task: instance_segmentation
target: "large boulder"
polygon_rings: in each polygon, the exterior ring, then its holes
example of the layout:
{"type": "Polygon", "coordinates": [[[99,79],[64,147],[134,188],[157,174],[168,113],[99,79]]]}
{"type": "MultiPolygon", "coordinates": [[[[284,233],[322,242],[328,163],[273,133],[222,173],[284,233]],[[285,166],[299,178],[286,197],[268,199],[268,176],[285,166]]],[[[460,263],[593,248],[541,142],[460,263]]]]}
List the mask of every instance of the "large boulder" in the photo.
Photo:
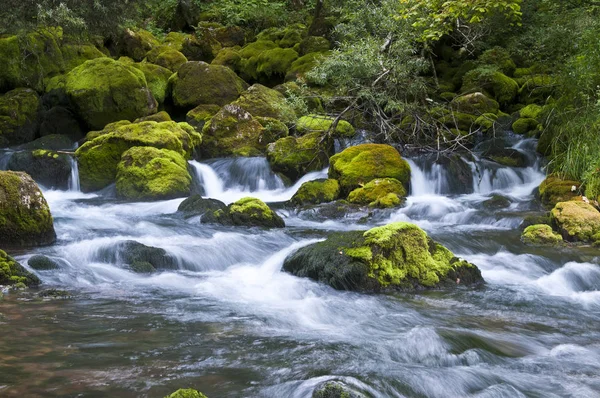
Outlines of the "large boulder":
{"type": "Polygon", "coordinates": [[[109,123],[121,120],[132,120],[155,113],[157,109],[157,102],[148,86],[144,73],[131,64],[126,63],[107,58],[98,58],[86,62],[71,71],[66,77],[65,89],[80,118],[92,129],[101,129],[109,123]]]}
{"type": "Polygon", "coordinates": [[[173,73],[172,71],[164,67],[146,62],[135,64],[133,65],[143,72],[147,82],[148,87],[156,100],[160,104],[164,103],[167,96],[169,80],[173,73]]]}
{"type": "Polygon", "coordinates": [[[514,80],[501,72],[485,68],[478,68],[469,72],[464,76],[462,90],[464,92],[478,92],[482,91],[488,94],[496,100],[502,106],[507,106],[515,102],[519,89],[518,83],[514,80]]]}
{"type": "Polygon", "coordinates": [[[216,114],[221,110],[221,107],[217,105],[212,104],[210,105],[200,105],[193,109],[189,111],[186,115],[186,122],[196,129],[197,131],[201,131],[207,122],[216,114]]]}
{"type": "Polygon", "coordinates": [[[540,199],[543,205],[549,208],[553,207],[560,202],[567,202],[579,195],[578,191],[581,187],[581,183],[573,180],[564,180],[555,175],[549,175],[540,185],[538,189],[539,191],[540,199]]]}
{"type": "Polygon", "coordinates": [[[157,65],[161,66],[170,70],[173,72],[177,72],[182,65],[188,62],[188,60],[183,53],[176,49],[171,47],[166,46],[162,46],[154,49],[147,54],[147,61],[157,65]]]}
{"type": "Polygon", "coordinates": [[[108,126],[103,131],[88,133],[88,141],[81,146],[76,152],[79,168],[81,189],[86,192],[99,190],[115,182],[117,171],[117,166],[121,160],[122,154],[130,148],[138,146],[147,146],[162,149],[168,149],[174,151],[186,159],[190,158],[202,141],[202,136],[186,123],[145,121],[138,123],[120,122],[108,126]]]}
{"type": "Polygon", "coordinates": [[[565,240],[573,242],[584,242],[589,243],[598,239],[593,236],[600,233],[600,212],[591,205],[581,201],[570,201],[566,202],[558,202],[550,214],[552,222],[565,240]]]}
{"type": "Polygon", "coordinates": [[[259,156],[264,155],[268,144],[280,137],[273,135],[271,131],[264,128],[262,124],[249,113],[237,105],[230,104],[223,107],[209,122],[205,124],[202,132],[203,136],[202,155],[207,158],[212,158],[226,156],[259,156]]]}
{"type": "Polygon", "coordinates": [[[376,292],[394,290],[413,290],[454,287],[462,285],[475,285],[483,283],[480,271],[476,266],[456,257],[445,247],[431,240],[423,230],[412,224],[400,222],[374,228],[365,232],[361,231],[344,232],[331,234],[327,240],[304,247],[286,258],[282,269],[297,276],[306,277],[327,284],[336,289],[366,292],[376,292]]]}
{"type": "Polygon", "coordinates": [[[291,199],[291,203],[297,205],[307,205],[331,202],[339,198],[340,188],[338,181],[333,179],[321,179],[319,180],[309,181],[304,183],[294,195],[291,199]]]}
{"type": "Polygon", "coordinates": [[[0,96],[0,146],[16,145],[29,142],[34,140],[39,127],[38,116],[40,105],[40,100],[36,92],[32,89],[18,88],[0,96]]]}
{"type": "Polygon", "coordinates": [[[335,121],[332,117],[316,115],[307,115],[309,116],[304,116],[299,119],[296,125],[296,129],[299,134],[305,134],[312,132],[330,133],[335,137],[351,137],[355,135],[355,129],[350,123],[344,120],[338,120],[335,130],[330,132],[335,121]]]}
{"type": "Polygon", "coordinates": [[[180,153],[166,149],[159,149],[151,147],[133,147],[122,154],[121,160],[117,167],[116,184],[117,196],[124,199],[133,200],[164,200],[187,196],[190,194],[192,180],[186,160],[180,153]]]}
{"type": "Polygon", "coordinates": [[[525,228],[521,236],[521,240],[524,244],[534,246],[538,246],[555,245],[560,243],[564,240],[561,235],[556,233],[552,230],[551,226],[544,224],[540,224],[536,225],[531,225],[525,228]]]}
{"type": "Polygon", "coordinates": [[[259,84],[255,84],[247,89],[234,104],[238,105],[245,110],[254,116],[275,118],[286,124],[291,124],[295,122],[296,116],[293,108],[287,102],[284,96],[276,90],[271,89],[259,84]]]}
{"type": "Polygon", "coordinates": [[[313,132],[300,137],[288,137],[282,138],[269,145],[267,149],[267,157],[271,166],[274,171],[279,172],[291,179],[296,180],[308,172],[321,170],[327,166],[329,160],[329,156],[334,152],[334,145],[333,140],[330,136],[325,136],[320,132],[313,132]]]}
{"type": "Polygon", "coordinates": [[[125,28],[118,39],[118,48],[120,55],[127,56],[138,62],[143,60],[148,52],[154,48],[160,46],[160,42],[149,32],[142,29],[134,30],[127,28],[125,28]]]}
{"type": "Polygon", "coordinates": [[[489,113],[494,114],[498,113],[499,107],[498,102],[490,98],[479,92],[474,92],[476,93],[467,94],[460,96],[452,100],[450,104],[451,109],[458,112],[476,115],[481,115],[489,113]]]}
{"type": "Polygon", "coordinates": [[[378,144],[363,144],[348,148],[330,158],[329,177],[339,181],[343,192],[346,194],[366,183],[378,178],[393,178],[401,182],[408,192],[410,184],[410,166],[400,155],[396,149],[388,145],[378,144]]]}
{"type": "Polygon", "coordinates": [[[223,106],[234,101],[248,88],[248,84],[241,79],[230,69],[226,67],[218,65],[210,65],[204,62],[188,62],[179,68],[177,72],[171,79],[173,101],[176,106],[184,108],[192,108],[202,104],[214,104],[223,106]]]}
{"type": "Polygon", "coordinates": [[[257,198],[247,197],[239,200],[229,205],[223,210],[220,209],[213,212],[208,212],[203,215],[201,219],[202,223],[218,223],[224,225],[244,226],[253,227],[278,228],[284,228],[285,224],[282,218],[266,204],[257,198]]]}
{"type": "Polygon", "coordinates": [[[363,186],[351,191],[348,197],[348,201],[355,204],[366,205],[373,207],[386,208],[398,206],[404,202],[407,192],[403,184],[399,181],[393,178],[385,178],[381,179],[374,179],[363,186]]]}
{"type": "Polygon", "coordinates": [[[67,189],[71,172],[71,166],[69,156],[51,151],[41,149],[39,150],[13,153],[9,161],[7,167],[8,170],[25,172],[31,176],[34,180],[45,188],[56,189],[67,189]]]}
{"type": "Polygon", "coordinates": [[[52,244],[56,239],[51,211],[40,189],[30,176],[21,172],[0,171],[0,242],[13,246],[32,246],[52,244]]]}
{"type": "Polygon", "coordinates": [[[0,249],[0,286],[5,285],[13,285],[36,286],[40,284],[41,282],[37,276],[28,271],[5,252],[0,249]]]}

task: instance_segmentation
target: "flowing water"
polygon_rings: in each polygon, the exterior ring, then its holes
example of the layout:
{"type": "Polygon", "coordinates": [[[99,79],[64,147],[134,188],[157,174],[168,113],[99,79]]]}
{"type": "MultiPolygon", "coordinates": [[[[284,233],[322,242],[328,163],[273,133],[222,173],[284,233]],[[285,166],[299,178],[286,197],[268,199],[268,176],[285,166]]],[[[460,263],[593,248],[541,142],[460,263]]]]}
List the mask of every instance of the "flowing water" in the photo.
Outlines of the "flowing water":
{"type": "MultiPolygon", "coordinates": [[[[197,219],[184,219],[175,213],[182,199],[151,203],[121,203],[108,195],[79,193],[74,184],[71,191],[44,191],[55,218],[58,241],[54,246],[18,253],[16,257],[24,265],[32,254],[46,254],[60,263],[60,269],[36,272],[48,288],[67,289],[69,299],[40,299],[35,292],[6,292],[0,306],[0,397],[161,397],[181,387],[194,387],[213,397],[311,397],[314,387],[327,380],[339,380],[368,397],[600,397],[600,270],[597,251],[581,249],[534,249],[520,244],[518,227],[524,215],[540,210],[533,199],[533,190],[545,178],[532,151],[533,141],[515,142],[515,147],[531,155],[529,168],[507,168],[476,158],[464,161],[463,168],[473,173],[457,188],[451,169],[423,157],[412,158],[412,188],[405,208],[326,219],[313,211],[278,210],[289,226],[281,231],[200,225],[197,219]],[[459,255],[478,265],[488,284],[481,289],[376,295],[342,292],[279,271],[286,256],[301,247],[325,238],[330,231],[368,228],[398,220],[414,222],[459,255]],[[132,274],[105,252],[126,239],[167,250],[179,269],[150,275],[132,274]],[[510,206],[492,211],[483,204],[494,194],[510,199],[510,206]]],[[[262,158],[190,162],[205,195],[229,203],[249,194],[270,202],[287,201],[304,181],[326,177],[326,170],[310,174],[288,189],[262,158]]]]}

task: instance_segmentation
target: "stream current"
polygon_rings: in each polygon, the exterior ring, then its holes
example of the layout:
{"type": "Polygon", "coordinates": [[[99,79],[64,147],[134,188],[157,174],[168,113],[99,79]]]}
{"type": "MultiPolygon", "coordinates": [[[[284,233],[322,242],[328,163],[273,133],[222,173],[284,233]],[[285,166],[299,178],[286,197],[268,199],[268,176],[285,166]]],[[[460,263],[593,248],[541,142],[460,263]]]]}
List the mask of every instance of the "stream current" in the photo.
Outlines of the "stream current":
{"type": "MultiPolygon", "coordinates": [[[[35,271],[46,287],[68,290],[69,299],[40,299],[34,291],[6,292],[0,302],[0,397],[162,397],[179,388],[194,387],[210,397],[310,397],[315,387],[327,380],[338,380],[368,397],[471,397],[484,398],[541,397],[600,397],[600,280],[599,251],[591,249],[530,248],[521,244],[519,226],[525,215],[540,211],[532,193],[544,178],[533,140],[514,140],[513,147],[528,155],[528,168],[508,168],[477,158],[463,161],[472,172],[472,181],[457,185],[447,167],[424,156],[409,159],[412,170],[411,193],[404,208],[326,219],[316,210],[296,211],[277,206],[287,225],[282,231],[201,225],[197,218],[185,219],[175,212],[183,199],[149,203],[126,203],[115,200],[111,188],[96,194],[79,193],[76,171],[72,174],[69,191],[43,190],[55,220],[58,241],[52,246],[13,253],[23,266],[33,254],[45,254],[60,263],[59,270],[35,271]],[[448,248],[480,267],[487,284],[480,289],[373,295],[344,292],[281,272],[285,256],[338,230],[362,230],[396,221],[413,221],[448,248]],[[128,239],[167,250],[179,269],[145,276],[130,272],[116,260],[107,260],[103,252],[128,239]],[[493,210],[483,205],[494,194],[510,199],[509,207],[493,210]]],[[[286,187],[262,157],[189,162],[205,195],[229,203],[250,195],[271,203],[289,200],[303,182],[326,177],[327,170],[308,174],[292,187],[286,187]]]]}

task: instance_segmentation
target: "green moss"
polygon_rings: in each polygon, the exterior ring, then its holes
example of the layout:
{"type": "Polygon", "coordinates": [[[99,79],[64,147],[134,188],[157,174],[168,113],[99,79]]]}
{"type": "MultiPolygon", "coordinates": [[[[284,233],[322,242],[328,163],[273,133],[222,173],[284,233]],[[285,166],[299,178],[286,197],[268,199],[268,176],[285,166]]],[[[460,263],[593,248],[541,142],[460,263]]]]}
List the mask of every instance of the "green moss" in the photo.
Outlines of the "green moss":
{"type": "Polygon", "coordinates": [[[327,165],[330,155],[334,152],[333,141],[330,137],[325,137],[319,132],[309,133],[301,137],[288,137],[282,138],[269,145],[267,149],[267,157],[274,171],[282,173],[291,179],[294,180],[311,171],[321,170],[327,165]]]}
{"type": "MultiPolygon", "coordinates": [[[[304,134],[317,131],[323,133],[328,133],[332,126],[335,119],[331,117],[316,115],[309,115],[300,118],[296,125],[296,129],[299,134],[304,134]]],[[[344,120],[339,120],[332,136],[339,137],[351,137],[355,135],[355,129],[350,123],[344,120]]]]}
{"type": "Polygon", "coordinates": [[[495,114],[499,111],[499,106],[498,102],[485,96],[485,95],[479,92],[474,92],[476,93],[467,94],[454,98],[450,104],[451,109],[457,112],[475,115],[490,114],[495,114]]]}
{"type": "Polygon", "coordinates": [[[516,69],[516,65],[507,50],[501,47],[495,47],[484,52],[478,59],[478,63],[495,67],[504,74],[508,76],[512,76],[516,69]]]}
{"type": "Polygon", "coordinates": [[[239,106],[230,104],[225,106],[204,126],[203,131],[204,142],[201,149],[204,157],[211,158],[225,156],[259,156],[265,152],[266,147],[269,143],[265,134],[265,128],[247,112],[239,106]]]}
{"type": "Polygon", "coordinates": [[[410,168],[408,164],[400,155],[396,149],[388,145],[376,144],[364,144],[348,148],[330,158],[329,178],[337,179],[340,183],[342,192],[347,193],[377,178],[393,178],[401,182],[407,191],[410,184],[410,168]]]}
{"type": "Polygon", "coordinates": [[[267,142],[273,142],[283,137],[287,137],[289,134],[289,129],[284,123],[277,119],[268,117],[259,117],[254,118],[264,127],[264,131],[263,135],[267,142]]]}
{"type": "Polygon", "coordinates": [[[573,201],[561,202],[557,203],[550,213],[552,222],[557,228],[565,239],[570,241],[585,242],[593,242],[593,236],[600,232],[600,212],[590,205],[584,202],[573,201]]]}
{"type": "Polygon", "coordinates": [[[407,194],[406,189],[400,181],[392,178],[384,178],[382,179],[375,179],[366,184],[362,187],[356,189],[351,192],[348,197],[348,201],[355,204],[368,205],[374,207],[393,207],[401,204],[407,194]]]}
{"type": "Polygon", "coordinates": [[[78,114],[91,128],[100,129],[109,123],[119,120],[132,120],[157,112],[157,103],[147,85],[146,79],[143,73],[132,65],[124,64],[109,58],[98,58],[86,62],[73,70],[66,76],[66,92],[76,109],[78,114]]]}
{"type": "Polygon", "coordinates": [[[295,60],[290,66],[287,71],[285,79],[286,81],[290,81],[297,80],[304,77],[304,76],[318,65],[320,61],[326,57],[327,53],[313,52],[304,55],[295,60]]]}
{"type": "Polygon", "coordinates": [[[535,75],[526,79],[525,82],[519,90],[519,99],[521,103],[529,104],[533,104],[533,103],[542,105],[546,103],[548,99],[554,95],[557,87],[556,79],[548,75],[535,75]]]}
{"type": "Polygon", "coordinates": [[[279,92],[259,84],[254,84],[241,94],[240,98],[232,104],[238,105],[253,116],[267,117],[277,119],[286,124],[293,124],[296,120],[296,116],[294,110],[287,102],[284,96],[279,92]]]}
{"type": "Polygon", "coordinates": [[[134,123],[138,123],[146,121],[153,121],[158,123],[163,122],[167,122],[172,121],[172,120],[169,114],[165,111],[160,111],[158,113],[140,118],[135,120],[134,123]]]}
{"type": "Polygon", "coordinates": [[[143,62],[145,63],[134,64],[134,66],[143,72],[147,82],[148,87],[156,100],[160,104],[164,103],[168,89],[169,80],[172,75],[171,70],[158,65],[143,62]]]}
{"type": "Polygon", "coordinates": [[[124,152],[117,167],[116,184],[117,195],[121,198],[132,200],[165,200],[189,195],[192,179],[187,168],[187,162],[181,154],[171,150],[148,147],[134,147],[124,152]]]}
{"type": "Polygon", "coordinates": [[[257,78],[262,75],[268,78],[274,75],[284,77],[292,65],[299,57],[298,53],[294,50],[290,48],[276,48],[274,49],[268,50],[261,53],[257,60],[256,69],[257,78]]]}
{"type": "Polygon", "coordinates": [[[565,202],[572,199],[578,195],[578,191],[581,187],[581,182],[570,180],[564,180],[554,175],[550,175],[539,185],[539,191],[541,202],[547,207],[554,207],[559,202],[565,202]]]}
{"type": "Polygon", "coordinates": [[[161,66],[170,70],[173,72],[177,72],[182,65],[188,62],[188,60],[185,55],[176,49],[166,46],[162,46],[154,49],[147,54],[147,61],[160,66],[161,66]]]}
{"type": "Polygon", "coordinates": [[[40,99],[35,91],[30,89],[19,88],[0,96],[0,146],[5,146],[26,143],[34,140],[38,129],[38,113],[41,103],[40,99]]]}
{"type": "MultiPolygon", "coordinates": [[[[284,228],[285,224],[282,218],[274,212],[271,208],[259,199],[250,197],[240,199],[236,202],[231,204],[224,210],[219,209],[215,212],[214,217],[218,223],[228,225],[251,226],[255,226],[273,228],[284,228]]],[[[203,216],[202,220],[204,223],[207,218],[203,216]]]]}
{"type": "Polygon", "coordinates": [[[543,107],[540,106],[535,104],[530,104],[520,110],[519,113],[520,117],[523,118],[538,119],[543,111],[543,107]]]}
{"type": "Polygon", "coordinates": [[[227,104],[237,99],[244,90],[249,86],[230,69],[226,67],[218,65],[210,65],[204,62],[188,62],[180,67],[178,71],[171,79],[173,100],[175,105],[184,108],[191,108],[203,104],[214,104],[222,106],[227,104]]]}
{"type": "Polygon", "coordinates": [[[310,53],[326,52],[331,49],[331,43],[326,38],[319,36],[307,36],[300,44],[300,54],[303,56],[310,53]]]}
{"type": "Polygon", "coordinates": [[[175,392],[165,397],[166,398],[207,398],[205,395],[193,389],[180,389],[175,392]]]}
{"type": "Polygon", "coordinates": [[[0,243],[22,246],[46,245],[54,242],[56,238],[54,230],[52,216],[48,205],[41,191],[30,176],[20,172],[0,171],[0,243]]]}
{"type": "Polygon", "coordinates": [[[461,131],[469,132],[474,126],[478,118],[476,116],[464,113],[457,112],[453,112],[439,118],[439,121],[446,126],[450,128],[455,128],[461,131]]]}
{"type": "Polygon", "coordinates": [[[124,55],[129,57],[138,62],[143,60],[148,52],[155,47],[160,46],[160,42],[148,31],[141,29],[134,30],[130,29],[124,29],[119,37],[118,44],[120,55],[124,55]]]}
{"type": "Polygon", "coordinates": [[[64,72],[68,72],[89,60],[105,57],[105,55],[99,50],[95,46],[83,44],[63,44],[61,47],[62,54],[64,59],[64,72]]]}
{"type": "Polygon", "coordinates": [[[475,69],[469,72],[464,76],[462,90],[464,92],[476,92],[480,91],[487,93],[500,103],[501,106],[506,106],[512,104],[515,100],[519,90],[519,86],[514,80],[502,73],[494,69],[483,68],[475,69]]]}
{"type": "Polygon", "coordinates": [[[58,269],[59,265],[53,260],[46,256],[40,255],[35,255],[28,259],[27,263],[32,269],[37,270],[51,270],[58,269]]]}
{"type": "Polygon", "coordinates": [[[13,285],[36,286],[40,284],[41,282],[38,277],[28,271],[5,252],[0,249],[0,285],[13,285]]]}
{"type": "Polygon", "coordinates": [[[193,109],[189,111],[186,115],[186,121],[198,131],[202,131],[204,126],[214,115],[218,113],[221,108],[219,105],[209,104],[211,105],[200,105],[193,109]]]}
{"type": "Polygon", "coordinates": [[[309,181],[303,184],[290,200],[293,204],[297,205],[318,204],[327,202],[331,202],[339,198],[340,188],[338,180],[328,179],[309,181]]]}
{"type": "Polygon", "coordinates": [[[512,129],[515,133],[519,134],[524,135],[537,131],[539,126],[540,126],[539,122],[535,119],[531,118],[521,117],[515,121],[512,125],[512,129]]]}
{"type": "Polygon", "coordinates": [[[163,149],[173,150],[185,158],[189,158],[202,141],[202,137],[187,123],[164,122],[160,123],[150,121],[138,123],[117,123],[100,132],[94,133],[93,138],[82,145],[76,152],[79,167],[81,187],[86,192],[102,189],[115,181],[117,166],[121,159],[121,155],[130,148],[137,146],[148,146],[163,149]]]}
{"type": "Polygon", "coordinates": [[[488,113],[487,113],[478,117],[475,121],[475,125],[480,127],[485,130],[489,130],[493,128],[495,123],[498,119],[498,116],[494,114],[488,113]]]}
{"type": "Polygon", "coordinates": [[[560,234],[555,233],[549,225],[541,224],[543,225],[532,225],[527,227],[524,231],[521,236],[521,240],[524,244],[531,245],[541,246],[542,245],[555,245],[560,243],[564,240],[560,234]]]}
{"type": "Polygon", "coordinates": [[[239,50],[241,49],[239,47],[235,48],[225,48],[221,49],[215,58],[210,64],[216,65],[220,65],[228,67],[233,70],[237,70],[239,64],[242,59],[239,50]]]}
{"type": "Polygon", "coordinates": [[[277,43],[277,45],[284,48],[293,47],[297,44],[301,43],[307,34],[307,27],[302,24],[292,24],[283,28],[273,27],[264,30],[257,35],[257,40],[262,41],[272,41],[277,43]]]}
{"type": "Polygon", "coordinates": [[[485,209],[490,210],[494,210],[503,209],[509,207],[511,203],[510,199],[507,198],[501,195],[495,194],[489,199],[485,200],[482,204],[485,209]]]}

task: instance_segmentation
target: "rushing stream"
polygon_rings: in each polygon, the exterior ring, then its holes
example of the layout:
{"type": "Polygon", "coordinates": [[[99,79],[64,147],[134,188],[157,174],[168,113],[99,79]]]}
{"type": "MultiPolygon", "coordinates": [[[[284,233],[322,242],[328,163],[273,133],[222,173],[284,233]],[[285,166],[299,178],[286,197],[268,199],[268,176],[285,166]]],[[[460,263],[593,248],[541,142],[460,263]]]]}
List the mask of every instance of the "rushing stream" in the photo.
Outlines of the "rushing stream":
{"type": "MultiPolygon", "coordinates": [[[[529,167],[507,168],[479,158],[463,160],[473,179],[458,189],[448,168],[423,156],[412,158],[412,191],[404,208],[323,220],[313,211],[278,210],[289,226],[281,231],[200,225],[198,218],[185,219],[174,213],[183,199],[150,203],[122,203],[111,197],[109,190],[102,194],[84,194],[78,191],[76,168],[67,191],[44,191],[55,219],[58,241],[54,246],[18,253],[16,257],[23,265],[32,254],[44,254],[60,262],[61,269],[36,272],[47,288],[66,289],[72,296],[66,299],[41,300],[34,292],[8,292],[0,303],[0,397],[161,397],[181,387],[194,387],[211,397],[311,397],[315,386],[329,379],[340,380],[369,397],[476,397],[480,398],[545,397],[600,397],[600,270],[597,251],[590,249],[539,249],[522,246],[518,227],[524,215],[541,210],[533,199],[533,190],[545,178],[530,139],[515,143],[514,147],[529,154],[529,167]],[[279,271],[286,256],[301,247],[325,238],[331,230],[365,229],[393,221],[413,221],[450,249],[479,266],[488,285],[477,290],[435,291],[415,294],[367,295],[343,292],[279,271]],[[128,240],[162,248],[174,259],[180,270],[149,275],[132,274],[106,253],[119,242],[128,240]],[[484,203],[493,193],[510,199],[509,207],[491,211],[484,203]]],[[[270,202],[287,201],[306,180],[326,177],[326,170],[310,174],[288,189],[262,158],[190,162],[205,195],[229,203],[248,195],[270,202]]]]}

